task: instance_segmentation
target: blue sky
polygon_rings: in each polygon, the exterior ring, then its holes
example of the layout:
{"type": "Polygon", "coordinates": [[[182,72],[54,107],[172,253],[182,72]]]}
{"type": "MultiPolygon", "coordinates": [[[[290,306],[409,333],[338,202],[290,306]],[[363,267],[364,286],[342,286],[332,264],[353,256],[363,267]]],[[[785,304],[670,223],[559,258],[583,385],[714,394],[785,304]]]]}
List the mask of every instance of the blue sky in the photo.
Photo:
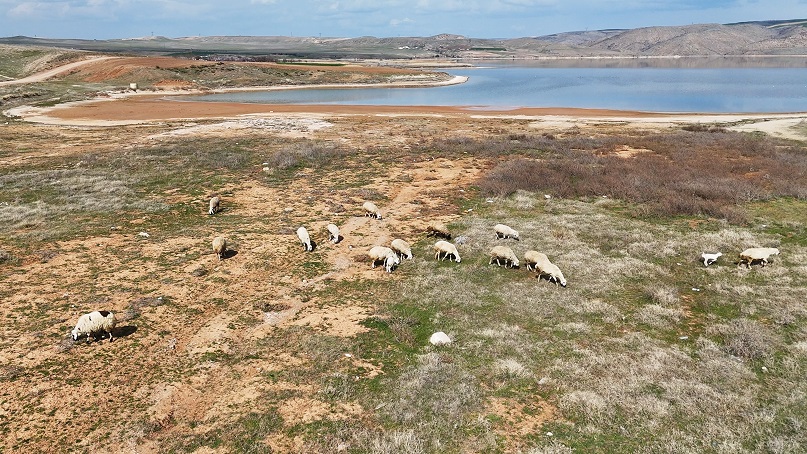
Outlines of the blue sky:
{"type": "Polygon", "coordinates": [[[443,0],[233,0],[223,1],[201,0],[60,0],[20,1],[0,0],[0,36],[21,35],[54,38],[75,38],[94,39],[129,38],[159,35],[171,37],[227,35],[354,37],[429,36],[448,33],[480,38],[505,38],[537,36],[567,31],[704,23],[725,23],[754,20],[807,18],[807,0],[443,0]]]}

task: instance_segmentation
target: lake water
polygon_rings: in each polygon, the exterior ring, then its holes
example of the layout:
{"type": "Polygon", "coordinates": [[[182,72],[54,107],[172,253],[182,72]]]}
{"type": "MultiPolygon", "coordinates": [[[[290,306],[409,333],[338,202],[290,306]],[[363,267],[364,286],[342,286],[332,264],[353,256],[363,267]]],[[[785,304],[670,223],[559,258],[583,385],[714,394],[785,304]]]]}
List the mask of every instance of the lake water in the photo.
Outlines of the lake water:
{"type": "Polygon", "coordinates": [[[470,108],[565,107],[671,112],[727,113],[732,112],[807,112],[807,67],[772,68],[768,67],[671,68],[649,67],[542,67],[523,65],[507,65],[445,70],[450,74],[468,76],[470,80],[463,84],[442,87],[414,88],[304,89],[214,94],[191,98],[198,101],[262,103],[376,105],[466,106],[470,108]]]}

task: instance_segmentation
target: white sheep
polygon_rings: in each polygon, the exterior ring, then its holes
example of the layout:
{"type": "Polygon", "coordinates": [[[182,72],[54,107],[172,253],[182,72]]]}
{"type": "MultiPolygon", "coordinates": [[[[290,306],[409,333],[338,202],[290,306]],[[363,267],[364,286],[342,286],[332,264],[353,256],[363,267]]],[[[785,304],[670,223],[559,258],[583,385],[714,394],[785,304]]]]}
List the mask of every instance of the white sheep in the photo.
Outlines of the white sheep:
{"type": "Polygon", "coordinates": [[[410,244],[405,241],[401,239],[395,238],[391,243],[391,249],[398,254],[401,258],[412,259],[413,256],[410,244]]]}
{"type": "Polygon", "coordinates": [[[702,259],[705,267],[707,267],[712,264],[716,262],[718,258],[722,256],[722,253],[719,252],[715,253],[708,253],[704,252],[701,256],[702,259]]]}
{"type": "Polygon", "coordinates": [[[372,268],[375,268],[376,262],[380,261],[384,263],[385,268],[388,273],[391,273],[396,266],[400,264],[400,260],[396,254],[391,248],[383,246],[373,246],[368,252],[368,256],[370,257],[372,264],[372,268]]]}
{"type": "Polygon", "coordinates": [[[227,242],[225,238],[220,236],[218,236],[213,239],[212,244],[213,251],[215,252],[219,260],[225,259],[227,252],[227,242]]]}
{"type": "Polygon", "coordinates": [[[511,238],[520,241],[519,232],[506,225],[502,224],[498,224],[494,226],[494,231],[496,235],[497,239],[504,239],[511,238]]]}
{"type": "Polygon", "coordinates": [[[116,323],[115,317],[113,313],[109,311],[94,311],[80,316],[75,327],[71,332],[72,338],[75,342],[81,335],[86,335],[88,342],[91,335],[94,339],[99,334],[103,337],[109,336],[110,342],[114,341],[112,331],[115,327],[116,323]]]}
{"type": "Polygon", "coordinates": [[[337,244],[340,240],[340,233],[339,228],[335,224],[329,223],[326,227],[326,228],[329,233],[329,239],[332,243],[337,244]]]}
{"type": "Polygon", "coordinates": [[[220,211],[220,203],[221,201],[219,196],[215,196],[210,199],[209,204],[209,209],[208,214],[213,216],[216,212],[220,211]]]}
{"type": "Polygon", "coordinates": [[[770,256],[779,254],[780,252],[778,248],[757,247],[759,248],[749,248],[743,251],[739,256],[740,260],[739,264],[741,265],[745,263],[749,269],[753,262],[760,262],[763,267],[767,265],[770,256]]]}
{"type": "Polygon", "coordinates": [[[435,259],[440,258],[441,261],[450,255],[453,256],[455,261],[459,263],[461,260],[457,249],[455,245],[444,240],[440,240],[435,243],[433,247],[435,251],[435,259]]]}
{"type": "Polygon", "coordinates": [[[539,263],[550,263],[546,255],[542,253],[532,250],[525,252],[524,257],[525,266],[527,270],[537,271],[536,266],[539,263]]]}
{"type": "Polygon", "coordinates": [[[426,231],[428,236],[433,236],[440,237],[446,239],[451,239],[451,234],[448,229],[444,224],[437,221],[432,221],[427,225],[426,231]]]}
{"type": "Polygon", "coordinates": [[[567,284],[566,280],[561,271],[556,265],[551,262],[545,254],[532,250],[525,253],[525,263],[528,270],[531,268],[537,273],[537,277],[547,276],[549,280],[565,288],[567,284]]]}
{"type": "Polygon", "coordinates": [[[537,268],[537,275],[539,278],[544,275],[547,276],[549,281],[554,282],[565,288],[567,286],[567,282],[560,269],[554,264],[550,262],[551,263],[547,263],[539,264],[537,268]]]}
{"type": "Polygon", "coordinates": [[[503,261],[505,266],[511,268],[519,266],[519,261],[517,257],[510,247],[502,246],[494,246],[490,251],[490,255],[489,266],[495,260],[498,266],[501,266],[501,261],[503,261]]]}
{"type": "Polygon", "coordinates": [[[306,251],[313,251],[313,246],[309,234],[307,230],[303,225],[297,229],[296,233],[301,243],[306,251]]]}
{"type": "Polygon", "coordinates": [[[368,202],[364,202],[363,207],[366,216],[371,217],[378,219],[382,219],[382,214],[376,205],[372,202],[366,201],[368,202]]]}

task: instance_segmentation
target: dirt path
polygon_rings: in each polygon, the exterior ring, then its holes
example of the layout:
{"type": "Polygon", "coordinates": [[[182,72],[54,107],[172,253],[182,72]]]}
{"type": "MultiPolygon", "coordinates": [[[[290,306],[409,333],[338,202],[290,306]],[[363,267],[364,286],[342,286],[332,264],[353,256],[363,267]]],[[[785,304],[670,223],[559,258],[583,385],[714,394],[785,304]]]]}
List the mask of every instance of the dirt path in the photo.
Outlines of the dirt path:
{"type": "Polygon", "coordinates": [[[96,63],[101,61],[119,58],[119,57],[104,56],[106,57],[95,57],[67,64],[45,71],[19,79],[0,81],[0,86],[16,85],[30,83],[40,82],[55,76],[89,64],[96,63]]]}

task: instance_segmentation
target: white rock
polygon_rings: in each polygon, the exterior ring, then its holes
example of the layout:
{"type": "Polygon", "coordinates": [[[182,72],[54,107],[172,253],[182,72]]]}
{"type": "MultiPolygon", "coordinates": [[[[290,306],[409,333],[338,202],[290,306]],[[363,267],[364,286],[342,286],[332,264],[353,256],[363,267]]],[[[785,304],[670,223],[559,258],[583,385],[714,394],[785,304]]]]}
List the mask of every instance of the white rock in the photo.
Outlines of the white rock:
{"type": "Polygon", "coordinates": [[[149,238],[151,236],[146,232],[140,232],[139,231],[138,236],[145,238],[149,238]]]}
{"type": "Polygon", "coordinates": [[[449,344],[452,342],[448,335],[441,331],[435,333],[430,336],[429,342],[433,345],[437,346],[442,345],[449,344]]]}

